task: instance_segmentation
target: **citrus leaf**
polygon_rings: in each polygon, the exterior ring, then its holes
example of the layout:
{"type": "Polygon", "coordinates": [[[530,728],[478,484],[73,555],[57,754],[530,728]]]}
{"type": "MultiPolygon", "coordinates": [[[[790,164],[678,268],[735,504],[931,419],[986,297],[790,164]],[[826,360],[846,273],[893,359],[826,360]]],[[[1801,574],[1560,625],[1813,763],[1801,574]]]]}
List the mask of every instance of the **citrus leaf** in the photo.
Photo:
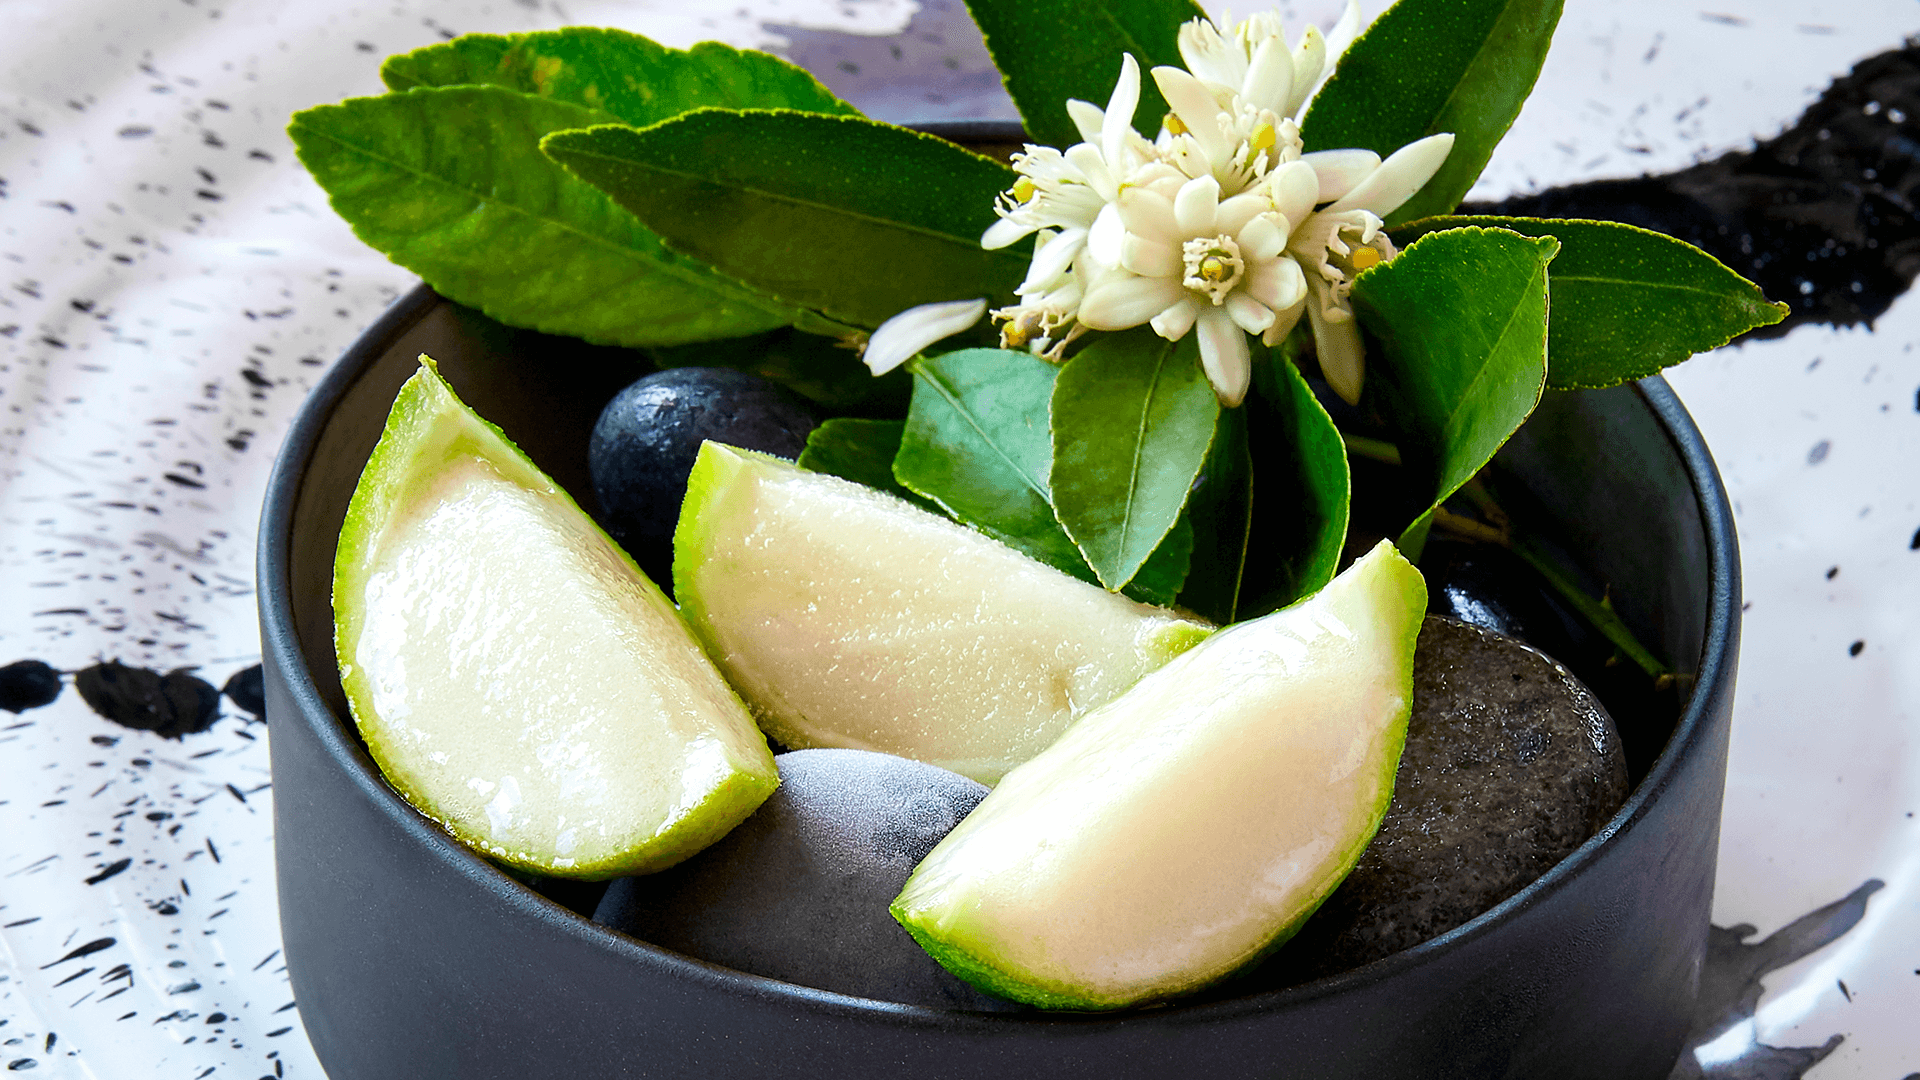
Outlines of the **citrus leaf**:
{"type": "Polygon", "coordinates": [[[1144,326],[1131,331],[1104,335],[1067,362],[1057,376],[1051,399],[1052,464],[1049,476],[1056,516],[1106,588],[1117,591],[1131,580],[1180,517],[1192,485],[1206,458],[1221,407],[1198,362],[1197,334],[1169,343],[1144,326]]]}
{"type": "Polygon", "coordinates": [[[1519,112],[1536,81],[1561,14],[1563,0],[1398,0],[1351,45],[1303,118],[1302,137],[1307,150],[1362,148],[1385,156],[1419,138],[1443,132],[1453,133],[1456,140],[1447,160],[1427,184],[1387,220],[1392,224],[1452,211],[1471,188],[1519,112]]]}
{"type": "Polygon", "coordinates": [[[1549,272],[1550,305],[1548,389],[1577,389],[1605,387],[1649,376],[1698,352],[1713,349],[1754,328],[1780,322],[1789,307],[1767,301],[1759,288],[1701,249],[1674,238],[1627,224],[1598,221],[1477,216],[1423,218],[1395,235],[1396,243],[1436,231],[1467,226],[1496,227],[1531,236],[1553,236],[1563,245],[1549,272]]]}
{"type": "Polygon", "coordinates": [[[1250,542],[1254,471],[1248,441],[1247,407],[1220,411],[1205,461],[1195,481],[1182,521],[1189,521],[1194,535],[1190,569],[1178,598],[1183,606],[1223,626],[1235,620],[1250,542]]]}
{"type": "Polygon", "coordinates": [[[601,192],[568,176],[540,154],[537,142],[548,132],[606,122],[607,114],[495,87],[422,88],[312,108],[295,114],[289,127],[298,156],[360,239],[420,276],[441,294],[508,324],[612,345],[645,346],[751,334],[792,322],[800,312],[666,249],[659,238],[601,192]]]}
{"type": "Polygon", "coordinates": [[[1206,14],[1193,0],[1107,0],[1092,4],[1068,0],[968,0],[967,5],[1032,140],[1063,149],[1083,140],[1064,107],[1067,99],[1078,98],[1105,108],[1120,73],[1122,53],[1132,53],[1142,70],[1141,97],[1135,125],[1152,138],[1168,108],[1148,72],[1156,65],[1184,66],[1177,48],[1177,31],[1184,22],[1206,14]]]}
{"type": "Polygon", "coordinates": [[[983,251],[978,239],[994,220],[993,198],[1015,178],[1010,168],[936,138],[860,118],[775,110],[702,109],[642,130],[613,126],[555,133],[542,142],[546,153],[607,193],[661,234],[673,248],[793,303],[868,328],[921,303],[982,297],[1008,301],[1027,270],[1027,256],[1016,249],[983,251]]]}
{"type": "MultiPolygon", "coordinates": [[[[1047,409],[1058,368],[1025,352],[970,348],[910,363],[915,385],[902,445],[893,465],[894,476],[907,489],[935,503],[949,515],[1052,567],[1093,584],[1096,576],[1055,517],[1049,480],[1053,456],[1047,409]]],[[[1178,594],[1192,549],[1192,528],[1173,528],[1124,593],[1142,602],[1167,604],[1178,594]]]]}
{"type": "Polygon", "coordinates": [[[1469,227],[1433,233],[1418,240],[1395,258],[1357,276],[1351,299],[1362,326],[1380,343],[1379,355],[1369,355],[1368,388],[1399,435],[1407,466],[1434,492],[1430,506],[1401,536],[1401,546],[1416,553],[1436,508],[1485,465],[1532,411],[1544,390],[1547,364],[1547,267],[1560,246],[1552,237],[1533,238],[1504,230],[1469,227]]]}
{"type": "Polygon", "coordinates": [[[1270,361],[1255,364],[1256,394],[1245,407],[1257,480],[1249,530],[1248,548],[1236,618],[1252,618],[1283,608],[1318,591],[1335,576],[1347,530],[1351,498],[1349,463],[1339,430],[1283,349],[1275,349],[1270,361]]]}
{"type": "Polygon", "coordinates": [[[902,444],[892,472],[904,487],[940,505],[947,513],[1046,564],[1091,581],[1092,573],[1054,516],[1048,479],[1052,455],[1046,409],[1058,368],[1025,352],[970,348],[911,363],[915,385],[902,444]]]}
{"type": "Polygon", "coordinates": [[[669,48],[637,34],[614,28],[571,27],[506,35],[472,34],[388,58],[381,67],[382,81],[396,92],[419,86],[491,85],[596,109],[630,126],[646,126],[698,107],[783,107],[830,114],[860,115],[806,71],[776,56],[707,41],[686,50],[669,48]]]}
{"type": "Polygon", "coordinates": [[[939,512],[939,507],[908,490],[897,481],[893,472],[893,462],[899,450],[906,425],[905,421],[850,418],[828,419],[810,433],[797,463],[804,469],[831,474],[900,497],[933,512],[939,512]]]}

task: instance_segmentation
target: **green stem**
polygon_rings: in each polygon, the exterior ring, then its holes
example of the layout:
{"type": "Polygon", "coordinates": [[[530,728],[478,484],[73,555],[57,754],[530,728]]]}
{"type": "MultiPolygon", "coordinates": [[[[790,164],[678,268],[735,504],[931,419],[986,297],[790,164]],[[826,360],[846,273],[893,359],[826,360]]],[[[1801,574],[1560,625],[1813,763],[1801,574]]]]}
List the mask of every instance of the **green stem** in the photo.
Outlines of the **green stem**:
{"type": "Polygon", "coordinates": [[[1673,673],[1636,639],[1631,631],[1604,600],[1595,601],[1569,577],[1531,540],[1523,536],[1516,536],[1510,546],[1513,551],[1537,570],[1557,592],[1597,629],[1620,652],[1632,660],[1656,681],[1672,681],[1673,673]]]}

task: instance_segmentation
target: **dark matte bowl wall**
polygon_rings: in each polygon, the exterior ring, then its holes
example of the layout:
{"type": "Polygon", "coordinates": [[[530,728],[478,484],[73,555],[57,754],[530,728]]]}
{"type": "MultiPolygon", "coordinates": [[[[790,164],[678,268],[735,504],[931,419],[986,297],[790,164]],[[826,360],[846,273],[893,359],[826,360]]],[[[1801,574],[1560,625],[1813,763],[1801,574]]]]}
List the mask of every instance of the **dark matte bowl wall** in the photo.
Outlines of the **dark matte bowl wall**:
{"type": "Polygon", "coordinates": [[[262,524],[259,575],[274,775],[279,888],[286,958],[311,1043],[334,1080],[587,1076],[1021,1077],[1524,1077],[1665,1078],[1687,1030],[1707,934],[1737,643],[1739,592],[1731,513],[1698,433],[1661,380],[1606,392],[1552,396],[1501,458],[1504,469],[1544,503],[1597,578],[1612,582],[1625,618],[1662,655],[1685,659],[1699,679],[1685,714],[1646,779],[1603,832],[1539,881],[1465,927],[1365,968],[1299,987],[1109,1017],[942,1013],[821,993],[700,963],[609,932],[519,886],[453,842],[386,788],[345,717],[330,645],[329,569],[344,506],[397,387],[426,350],[459,392],[573,491],[585,493],[583,447],[599,404],[634,375],[630,360],[500,328],[421,290],[402,300],[327,377],[300,413],[272,475],[262,524]]]}

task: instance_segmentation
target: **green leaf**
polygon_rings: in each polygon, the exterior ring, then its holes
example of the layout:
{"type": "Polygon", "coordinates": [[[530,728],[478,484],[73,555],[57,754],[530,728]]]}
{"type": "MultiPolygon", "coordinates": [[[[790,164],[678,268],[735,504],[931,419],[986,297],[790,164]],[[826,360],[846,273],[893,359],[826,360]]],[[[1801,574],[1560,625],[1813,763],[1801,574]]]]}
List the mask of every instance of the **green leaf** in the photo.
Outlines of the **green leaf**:
{"type": "Polygon", "coordinates": [[[1106,588],[1117,591],[1132,579],[1179,518],[1206,457],[1221,407],[1198,362],[1197,334],[1169,343],[1144,326],[1130,331],[1102,336],[1061,368],[1051,396],[1052,465],[1049,476],[1056,516],[1106,588]]]}
{"type": "Polygon", "coordinates": [[[906,421],[847,418],[833,418],[824,422],[810,433],[798,463],[802,468],[833,475],[892,494],[934,512],[939,512],[939,507],[908,490],[897,481],[893,472],[893,461],[898,453],[906,426],[906,421]]]}
{"type": "Polygon", "coordinates": [[[904,487],[940,505],[952,517],[977,528],[1040,561],[1088,581],[1095,577],[1054,516],[1049,477],[1052,453],[1047,409],[1058,368],[1025,352],[991,349],[966,349],[910,363],[916,383],[900,450],[892,472],[904,487]]]}
{"type": "Polygon", "coordinates": [[[838,340],[783,327],[766,333],[747,337],[656,348],[647,351],[657,366],[664,368],[691,366],[729,367],[747,371],[774,382],[822,406],[828,414],[876,417],[903,417],[911,389],[911,376],[901,368],[877,378],[859,360],[856,352],[838,340]]]}
{"type": "Polygon", "coordinates": [[[1182,521],[1190,523],[1193,539],[1190,571],[1179,595],[1180,604],[1222,626],[1235,620],[1249,550],[1253,504],[1253,467],[1248,440],[1247,407],[1220,411],[1207,457],[1194,484],[1182,521]]]}
{"type": "Polygon", "coordinates": [[[381,67],[381,79],[396,92],[419,86],[492,85],[599,110],[628,125],[642,127],[698,107],[754,108],[783,107],[830,114],[858,115],[858,110],[835,96],[808,72],[778,57],[707,41],[686,50],[669,48],[637,34],[612,28],[568,27],[563,29],[506,35],[474,34],[388,58],[381,67]]]}
{"type": "Polygon", "coordinates": [[[1354,42],[1314,101],[1301,129],[1307,150],[1363,148],[1384,156],[1424,136],[1450,131],[1457,138],[1448,159],[1427,185],[1388,219],[1389,225],[1452,211],[1471,188],[1538,80],[1564,0],[1399,0],[1354,42]]]}
{"type": "Polygon", "coordinates": [[[602,193],[572,178],[541,156],[537,142],[548,132],[604,122],[608,116],[579,106],[492,87],[427,88],[315,107],[295,114],[289,128],[299,157],[358,236],[446,296],[507,324],[614,345],[641,346],[752,334],[791,322],[799,312],[666,249],[659,238],[602,193]]]}
{"type": "Polygon", "coordinates": [[[1428,233],[1467,226],[1496,227],[1531,236],[1553,236],[1563,245],[1548,275],[1552,314],[1548,348],[1550,389],[1602,388],[1649,376],[1698,352],[1716,348],[1754,328],[1779,322],[1789,311],[1788,305],[1768,302],[1758,287],[1697,247],[1656,232],[1614,222],[1484,216],[1424,218],[1394,236],[1398,244],[1428,233]]]}
{"type": "Polygon", "coordinates": [[[864,119],[780,110],[698,110],[643,130],[607,126],[550,135],[542,145],[547,153],[630,209],[680,251],[797,305],[869,328],[917,304],[985,296],[1005,301],[1026,274],[1028,256],[1015,249],[983,251],[979,237],[994,220],[993,197],[1014,181],[1011,169],[939,139],[864,119]]]}
{"type": "Polygon", "coordinates": [[[1177,48],[1177,31],[1183,23],[1206,14],[1193,0],[1103,0],[1097,4],[1073,0],[968,0],[967,6],[1019,111],[1029,136],[1038,143],[1064,148],[1083,140],[1064,108],[1067,98],[1078,98],[1105,108],[1120,73],[1122,53],[1132,53],[1141,68],[1141,98],[1135,124],[1151,139],[1168,109],[1149,73],[1152,66],[1185,66],[1177,48]]]}
{"type": "Polygon", "coordinates": [[[1236,618],[1250,618],[1278,610],[1315,593],[1335,576],[1347,531],[1351,499],[1351,479],[1347,455],[1338,429],[1284,349],[1276,349],[1270,360],[1255,363],[1255,385],[1258,392],[1245,407],[1253,461],[1258,481],[1249,528],[1248,552],[1236,618]]]}
{"type": "MultiPolygon", "coordinates": [[[[1058,368],[1027,353],[993,349],[966,349],[910,363],[916,383],[905,430],[892,472],[903,486],[938,505],[953,518],[978,529],[1037,560],[1090,583],[1098,579],[1055,517],[1049,480],[1053,456],[1047,409],[1058,368]]],[[[1167,604],[1176,596],[1186,576],[1194,532],[1188,524],[1171,530],[1124,593],[1141,602],[1167,604]]]]}
{"type": "Polygon", "coordinates": [[[1393,427],[1400,432],[1399,445],[1407,464],[1434,492],[1430,506],[1401,536],[1401,545],[1417,553],[1431,519],[1431,512],[1484,466],[1538,404],[1546,379],[1548,264],[1560,247],[1552,237],[1531,238],[1500,229],[1464,228],[1426,235],[1391,260],[1357,276],[1351,298],[1362,325],[1380,343],[1379,355],[1370,355],[1368,385],[1393,427]]]}

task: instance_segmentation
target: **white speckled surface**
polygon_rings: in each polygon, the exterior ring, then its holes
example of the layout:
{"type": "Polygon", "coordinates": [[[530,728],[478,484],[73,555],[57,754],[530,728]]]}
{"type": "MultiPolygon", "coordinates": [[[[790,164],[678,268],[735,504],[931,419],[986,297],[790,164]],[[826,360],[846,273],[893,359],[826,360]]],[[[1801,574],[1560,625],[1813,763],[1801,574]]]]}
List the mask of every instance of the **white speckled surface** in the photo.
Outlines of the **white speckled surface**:
{"type": "MultiPolygon", "coordinates": [[[[165,671],[189,666],[214,689],[259,660],[251,581],[255,518],[271,454],[307,387],[411,278],[355,241],[294,161],[283,124],[293,109],[377,90],[379,58],[459,32],[599,23],[627,26],[680,46],[710,36],[741,45],[781,45],[882,118],[905,120],[1010,115],[953,0],[746,0],[723,8],[658,1],[464,4],[433,0],[318,7],[250,0],[2,0],[0,58],[0,665],[35,658],[69,673],[108,659],[165,671]]],[[[1845,1038],[1805,1076],[1897,1080],[1920,1071],[1912,1008],[1920,993],[1920,569],[1920,360],[1920,302],[1904,297],[1870,330],[1815,327],[1696,359],[1669,376],[1704,431],[1736,502],[1748,608],[1715,920],[1771,932],[1877,878],[1858,927],[1765,981],[1756,1017],[1702,1051],[1709,1076],[1801,1075],[1749,1071],[1749,1042],[1806,1048],[1845,1038]]],[[[86,707],[71,682],[52,706],[0,716],[0,1067],[50,1077],[319,1076],[278,962],[265,727],[227,697],[212,729],[174,742],[113,725],[86,707]]],[[[1571,0],[1541,86],[1474,193],[1481,199],[1586,179],[1674,169],[1777,133],[1854,61],[1896,46],[1920,25],[1913,2],[1571,0]]],[[[1322,21],[1334,4],[1302,0],[1281,10],[1322,21]]]]}

